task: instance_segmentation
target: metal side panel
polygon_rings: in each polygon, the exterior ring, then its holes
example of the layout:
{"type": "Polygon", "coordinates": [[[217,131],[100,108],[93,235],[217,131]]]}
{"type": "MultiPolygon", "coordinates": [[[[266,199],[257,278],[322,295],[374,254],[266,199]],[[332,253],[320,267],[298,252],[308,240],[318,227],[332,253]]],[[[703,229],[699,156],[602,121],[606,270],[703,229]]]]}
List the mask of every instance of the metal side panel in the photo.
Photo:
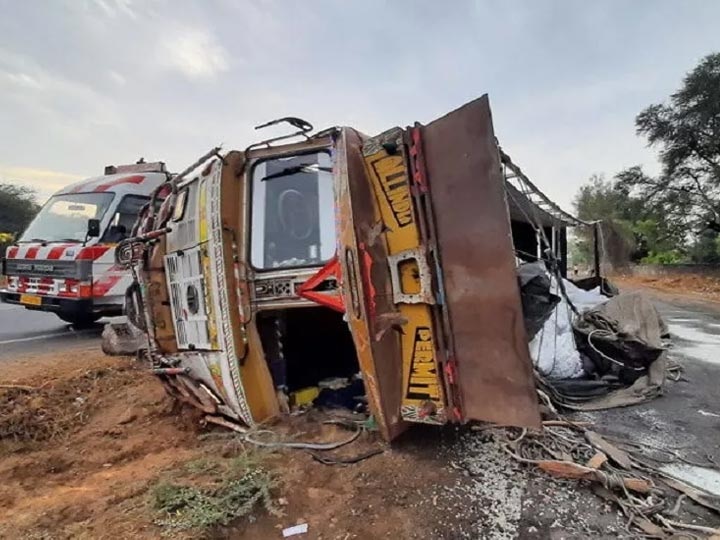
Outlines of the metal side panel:
{"type": "Polygon", "coordinates": [[[488,97],[484,96],[423,127],[422,133],[444,283],[458,372],[457,381],[460,393],[461,412],[464,420],[480,420],[515,426],[540,427],[540,418],[517,281],[510,225],[497,144],[494,135],[488,97]]]}
{"type": "Polygon", "coordinates": [[[379,319],[394,310],[387,261],[387,251],[384,244],[373,231],[380,220],[379,212],[375,207],[373,191],[365,174],[362,153],[362,139],[354,130],[344,129],[335,154],[335,197],[338,228],[338,255],[342,270],[342,286],[346,309],[346,318],[352,334],[367,393],[369,405],[384,439],[392,440],[408,427],[401,415],[403,373],[399,333],[393,330],[382,331],[379,319]]]}
{"type": "MultiPolygon", "coordinates": [[[[421,230],[414,207],[402,131],[396,128],[367,140],[363,146],[363,155],[367,177],[373,191],[376,209],[371,221],[359,228],[358,236],[362,237],[365,230],[377,230],[370,255],[375,263],[375,289],[384,291],[382,295],[376,295],[376,319],[402,321],[392,330],[395,339],[400,338],[398,356],[402,363],[401,413],[403,420],[423,423],[444,424],[447,420],[446,402],[437,348],[438,342],[432,311],[435,301],[431,288],[431,275],[425,247],[422,243],[421,230]]],[[[359,204],[354,204],[356,219],[366,216],[359,204]]]]}

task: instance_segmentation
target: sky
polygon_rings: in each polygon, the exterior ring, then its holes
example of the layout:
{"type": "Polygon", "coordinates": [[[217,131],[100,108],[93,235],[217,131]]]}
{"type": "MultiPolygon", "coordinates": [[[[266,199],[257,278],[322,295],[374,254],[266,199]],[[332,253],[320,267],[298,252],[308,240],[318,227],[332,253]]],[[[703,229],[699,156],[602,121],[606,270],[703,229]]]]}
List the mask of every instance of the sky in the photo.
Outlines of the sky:
{"type": "Polygon", "coordinates": [[[504,150],[543,191],[568,210],[578,189],[594,173],[610,178],[625,167],[642,164],[650,174],[657,171],[656,151],[635,134],[634,117],[648,105],[665,101],[703,56],[720,50],[720,1],[710,0],[483,0],[429,1],[254,0],[0,0],[0,182],[14,182],[35,188],[41,201],[70,182],[101,174],[106,164],[164,160],[172,171],[179,171],[220,142],[226,150],[239,149],[277,132],[255,132],[253,126],[281,116],[300,116],[317,126],[349,125],[371,136],[393,126],[427,122],[485,93],[489,94],[496,134],[504,150]]]}

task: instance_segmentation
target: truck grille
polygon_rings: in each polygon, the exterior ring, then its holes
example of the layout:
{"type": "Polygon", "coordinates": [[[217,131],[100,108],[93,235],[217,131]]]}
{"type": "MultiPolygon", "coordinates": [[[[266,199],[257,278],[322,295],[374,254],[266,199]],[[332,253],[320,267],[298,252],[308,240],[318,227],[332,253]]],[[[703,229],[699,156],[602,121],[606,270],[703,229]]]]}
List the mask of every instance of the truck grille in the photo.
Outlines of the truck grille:
{"type": "Polygon", "coordinates": [[[4,264],[5,274],[9,276],[16,276],[46,278],[69,279],[84,279],[91,273],[89,272],[92,261],[70,261],[48,260],[26,259],[7,259],[4,264]]]}

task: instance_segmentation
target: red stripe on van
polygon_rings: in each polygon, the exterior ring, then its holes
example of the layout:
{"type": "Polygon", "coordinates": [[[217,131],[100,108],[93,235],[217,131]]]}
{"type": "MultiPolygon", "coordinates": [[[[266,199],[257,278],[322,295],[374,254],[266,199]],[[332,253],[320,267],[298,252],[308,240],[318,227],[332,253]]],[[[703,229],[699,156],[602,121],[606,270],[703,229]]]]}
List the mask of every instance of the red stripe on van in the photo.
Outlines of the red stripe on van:
{"type": "Polygon", "coordinates": [[[112,246],[102,245],[100,246],[93,246],[82,248],[79,252],[77,256],[77,260],[96,260],[108,251],[112,246]]]}
{"type": "Polygon", "coordinates": [[[64,245],[60,246],[57,246],[52,248],[49,253],[47,257],[48,260],[55,260],[60,258],[63,254],[68,245],[64,245]]]}
{"type": "Polygon", "coordinates": [[[27,259],[35,259],[40,248],[39,246],[32,246],[34,247],[29,247],[25,255],[26,260],[27,259]]]}
{"type": "Polygon", "coordinates": [[[106,191],[111,188],[120,184],[130,183],[131,184],[139,184],[143,182],[145,176],[141,175],[133,175],[116,179],[99,185],[92,191],[97,192],[102,192],[106,191]]]}

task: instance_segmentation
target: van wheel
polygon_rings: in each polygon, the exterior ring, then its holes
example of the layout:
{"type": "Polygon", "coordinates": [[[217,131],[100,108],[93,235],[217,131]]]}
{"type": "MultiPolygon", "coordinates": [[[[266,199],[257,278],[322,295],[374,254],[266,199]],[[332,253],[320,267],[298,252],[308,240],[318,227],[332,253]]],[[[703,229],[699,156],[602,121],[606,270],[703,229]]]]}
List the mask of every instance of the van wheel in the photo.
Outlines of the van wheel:
{"type": "Polygon", "coordinates": [[[64,321],[71,324],[76,329],[82,329],[90,327],[102,317],[98,314],[89,314],[85,313],[81,314],[55,313],[59,318],[64,321]]]}

